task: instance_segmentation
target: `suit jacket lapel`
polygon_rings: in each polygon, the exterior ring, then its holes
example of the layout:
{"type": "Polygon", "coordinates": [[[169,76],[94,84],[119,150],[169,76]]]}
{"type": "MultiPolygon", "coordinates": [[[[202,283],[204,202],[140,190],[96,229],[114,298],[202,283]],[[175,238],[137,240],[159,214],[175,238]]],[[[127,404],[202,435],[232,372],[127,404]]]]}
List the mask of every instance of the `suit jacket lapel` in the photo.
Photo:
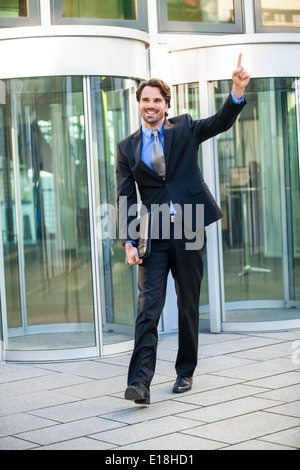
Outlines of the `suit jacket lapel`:
{"type": "Polygon", "coordinates": [[[166,119],[163,129],[164,139],[164,148],[166,164],[166,170],[168,167],[170,156],[171,145],[173,132],[173,125],[166,119]]]}
{"type": "Polygon", "coordinates": [[[140,126],[140,128],[134,135],[132,142],[134,157],[137,164],[141,158],[142,148],[142,129],[140,126]]]}

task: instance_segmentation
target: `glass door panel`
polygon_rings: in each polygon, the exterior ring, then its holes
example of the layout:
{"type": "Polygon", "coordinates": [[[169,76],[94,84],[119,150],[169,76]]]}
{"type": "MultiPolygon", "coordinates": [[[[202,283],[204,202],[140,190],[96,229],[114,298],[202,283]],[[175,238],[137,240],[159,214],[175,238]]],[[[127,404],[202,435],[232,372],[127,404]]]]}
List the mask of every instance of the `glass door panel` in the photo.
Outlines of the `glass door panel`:
{"type": "MultiPolygon", "coordinates": [[[[200,119],[200,108],[199,87],[198,83],[189,83],[187,84],[181,84],[174,87],[175,114],[177,115],[187,113],[191,115],[193,119],[200,119]]],[[[205,250],[203,259],[204,265],[204,276],[201,285],[200,305],[199,307],[200,315],[199,319],[200,330],[209,330],[210,328],[209,298],[207,260],[206,250],[205,250]]],[[[198,161],[201,171],[203,172],[202,146],[199,149],[198,161]]]]}
{"type": "Polygon", "coordinates": [[[300,301],[300,233],[299,229],[300,225],[300,205],[299,188],[300,184],[299,180],[300,170],[299,164],[300,158],[299,143],[298,139],[300,128],[300,103],[299,99],[300,85],[300,79],[293,81],[291,86],[292,90],[284,91],[281,92],[282,104],[282,112],[285,118],[286,125],[283,128],[284,158],[285,156],[285,177],[286,199],[287,223],[288,259],[289,272],[291,273],[289,280],[289,300],[296,301],[300,301]]]}
{"type": "MultiPolygon", "coordinates": [[[[96,346],[95,337],[90,237],[89,228],[89,211],[82,82],[82,77],[44,77],[6,81],[6,104],[3,109],[3,119],[7,128],[11,128],[11,141],[14,171],[14,198],[10,197],[7,188],[4,199],[6,212],[2,213],[2,224],[14,216],[16,220],[16,229],[6,229],[18,245],[17,254],[6,258],[14,268],[14,272],[6,268],[6,297],[9,298],[9,287],[19,283],[16,293],[20,292],[20,308],[22,319],[22,331],[8,330],[9,342],[6,349],[61,349],[96,346]]],[[[15,326],[14,310],[8,301],[7,306],[7,322],[9,327],[15,326]]],[[[6,176],[8,176],[9,153],[7,144],[4,156],[6,176]]],[[[8,186],[7,178],[1,185],[8,186]]]]}
{"type": "Polygon", "coordinates": [[[136,267],[130,267],[125,264],[125,251],[118,237],[116,173],[116,162],[115,158],[117,142],[139,128],[138,109],[135,96],[137,82],[131,79],[108,77],[91,77],[92,134],[97,214],[97,228],[100,274],[102,291],[103,331],[103,345],[133,340],[137,297],[137,279],[136,267]]]}
{"type": "MultiPolygon", "coordinates": [[[[227,132],[218,136],[217,141],[220,182],[220,198],[223,211],[222,228],[224,283],[226,312],[224,321],[242,321],[277,320],[282,314],[284,318],[297,316],[299,312],[288,311],[279,313],[276,309],[271,311],[250,316],[245,309],[254,305],[259,308],[275,305],[277,301],[283,307],[291,307],[299,294],[296,281],[299,269],[299,239],[297,230],[299,218],[299,150],[297,138],[295,87],[295,79],[252,79],[246,93],[247,104],[234,127],[227,132]],[[252,300],[256,303],[244,303],[252,300]]],[[[230,91],[232,83],[225,81],[215,83],[215,104],[218,109],[230,91]]]]}

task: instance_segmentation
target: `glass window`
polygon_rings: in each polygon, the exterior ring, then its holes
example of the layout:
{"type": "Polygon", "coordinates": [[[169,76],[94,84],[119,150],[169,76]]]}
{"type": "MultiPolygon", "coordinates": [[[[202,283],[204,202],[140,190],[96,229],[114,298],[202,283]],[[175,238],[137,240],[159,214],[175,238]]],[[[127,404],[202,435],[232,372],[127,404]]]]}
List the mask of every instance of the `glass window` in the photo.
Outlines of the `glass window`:
{"type": "Polygon", "coordinates": [[[256,28],[258,32],[285,31],[300,31],[300,5],[299,0],[287,0],[283,2],[282,0],[255,0],[255,6],[256,28]]]}
{"type": "Polygon", "coordinates": [[[0,17],[27,17],[28,15],[28,9],[27,0],[0,0],[0,17]]]}
{"type": "Polygon", "coordinates": [[[39,0],[0,0],[0,28],[3,27],[31,26],[40,24],[39,0]]]}
{"type": "Polygon", "coordinates": [[[133,339],[136,308],[137,302],[137,274],[136,267],[129,267],[125,262],[125,250],[118,236],[117,203],[116,172],[116,147],[118,142],[139,128],[138,109],[135,96],[137,81],[131,79],[108,77],[91,77],[92,130],[95,176],[95,185],[97,212],[98,251],[100,256],[101,282],[103,292],[102,299],[103,344],[119,343],[133,339]]]}
{"type": "MultiPolygon", "coordinates": [[[[174,95],[175,115],[186,113],[190,114],[193,119],[199,119],[200,115],[199,87],[198,83],[191,83],[187,84],[181,84],[174,87],[174,95]]],[[[207,272],[207,259],[206,252],[205,250],[203,259],[204,263],[204,275],[201,287],[200,304],[199,308],[200,314],[200,330],[210,330],[209,303],[208,277],[207,272]]],[[[202,172],[202,149],[200,145],[198,159],[199,166],[202,172]]]]}
{"type": "Polygon", "coordinates": [[[107,1],[91,0],[51,0],[52,4],[52,19],[54,24],[83,24],[108,25],[128,27],[142,30],[146,30],[146,0],[111,0],[107,1]]]}
{"type": "Polygon", "coordinates": [[[233,0],[184,0],[180,1],[176,0],[167,0],[168,21],[194,22],[205,23],[234,23],[234,4],[233,0]]]}
{"type": "Polygon", "coordinates": [[[44,77],[36,78],[4,80],[0,110],[0,192],[2,237],[4,258],[8,335],[8,343],[4,345],[9,350],[63,349],[95,346],[94,312],[88,193],[85,130],[82,77],[44,77]]]}
{"type": "Polygon", "coordinates": [[[75,3],[74,0],[62,0],[62,9],[64,18],[85,18],[108,19],[123,20],[127,19],[132,20],[137,20],[136,4],[136,0],[111,0],[104,2],[99,2],[99,0],[77,0],[75,3]]]}
{"type": "Polygon", "coordinates": [[[242,21],[241,2],[232,0],[159,0],[160,26],[161,31],[204,32],[242,32],[242,21]]]}
{"type": "MultiPolygon", "coordinates": [[[[218,136],[217,141],[219,167],[221,204],[224,215],[222,222],[222,231],[226,312],[225,321],[253,321],[272,320],[299,317],[299,310],[293,310],[300,298],[299,278],[300,262],[299,254],[300,250],[299,224],[300,220],[299,182],[299,144],[297,134],[299,111],[295,92],[299,85],[298,79],[288,78],[252,79],[247,90],[247,105],[240,115],[237,122],[229,131],[218,136]],[[247,301],[273,301],[292,309],[288,310],[260,310],[259,317],[254,311],[251,315],[244,310],[240,310],[236,303],[241,302],[240,307],[244,309],[247,301]]],[[[231,88],[231,82],[222,81],[216,83],[215,96],[216,110],[220,107],[231,88]]]]}

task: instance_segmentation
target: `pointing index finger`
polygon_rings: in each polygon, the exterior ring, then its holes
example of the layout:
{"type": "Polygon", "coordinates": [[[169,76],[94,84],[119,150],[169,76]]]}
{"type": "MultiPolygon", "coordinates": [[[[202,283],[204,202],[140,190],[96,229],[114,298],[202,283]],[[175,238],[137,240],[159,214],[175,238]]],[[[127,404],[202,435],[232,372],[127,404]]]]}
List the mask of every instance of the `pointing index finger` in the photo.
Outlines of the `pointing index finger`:
{"type": "Polygon", "coordinates": [[[238,60],[237,67],[240,67],[242,62],[242,53],[240,53],[239,56],[238,60]]]}

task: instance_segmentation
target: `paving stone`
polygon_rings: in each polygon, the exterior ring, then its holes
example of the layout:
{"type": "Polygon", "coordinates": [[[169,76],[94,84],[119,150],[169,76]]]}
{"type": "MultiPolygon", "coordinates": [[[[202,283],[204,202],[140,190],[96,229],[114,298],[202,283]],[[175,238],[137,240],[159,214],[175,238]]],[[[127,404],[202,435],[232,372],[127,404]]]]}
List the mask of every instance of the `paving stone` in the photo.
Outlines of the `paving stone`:
{"type": "Polygon", "coordinates": [[[295,366],[290,359],[280,358],[274,360],[259,362],[253,362],[250,364],[246,364],[242,367],[229,368],[226,370],[223,369],[222,372],[218,371],[214,372],[220,375],[229,377],[240,378],[246,380],[252,380],[264,377],[268,377],[290,371],[295,370],[295,366]]]}
{"type": "Polygon", "coordinates": [[[53,392],[45,391],[41,391],[38,393],[32,393],[20,395],[13,401],[10,396],[1,397],[0,406],[0,416],[3,416],[12,414],[32,411],[48,407],[60,405],[78,401],[76,398],[69,397],[53,392]]]}
{"type": "Polygon", "coordinates": [[[300,384],[296,384],[288,387],[284,387],[266,392],[261,393],[257,395],[259,397],[273,400],[277,400],[283,402],[290,402],[298,400],[298,399],[300,395],[300,384]]]}
{"type": "Polygon", "coordinates": [[[264,361],[273,359],[281,357],[288,357],[292,355],[292,348],[290,342],[283,342],[281,343],[277,343],[270,346],[259,347],[254,349],[250,349],[241,351],[235,353],[235,356],[240,357],[246,358],[257,361],[264,361]]]}
{"type": "Polygon", "coordinates": [[[257,388],[246,385],[240,384],[235,385],[222,387],[212,390],[187,396],[177,400],[178,401],[183,401],[189,403],[197,404],[200,406],[207,406],[219,403],[223,403],[240,398],[250,396],[256,393],[265,391],[265,389],[257,387],[257,388]]]}
{"type": "MultiPolygon", "coordinates": [[[[245,339],[246,338],[239,339],[235,341],[229,341],[211,345],[203,346],[199,348],[199,351],[202,355],[211,357],[216,356],[223,354],[235,353],[235,357],[236,356],[242,357],[242,353],[246,351],[245,356],[243,357],[247,357],[247,353],[251,352],[253,350],[261,349],[265,349],[267,345],[273,345],[278,343],[278,340],[252,337],[250,337],[245,339]],[[264,345],[264,348],[260,347],[264,345]]],[[[262,354],[262,360],[264,357],[262,354]]]]}
{"type": "Polygon", "coordinates": [[[39,450],[108,450],[114,448],[115,446],[96,440],[88,438],[80,438],[71,440],[68,441],[64,441],[56,444],[40,447],[39,450]]]}
{"type": "Polygon", "coordinates": [[[125,426],[125,424],[119,423],[101,418],[91,418],[72,422],[70,423],[62,424],[24,433],[19,434],[16,436],[20,439],[26,440],[36,444],[44,446],[69,440],[88,436],[100,432],[125,426]]]}
{"type": "Polygon", "coordinates": [[[236,416],[247,414],[260,410],[271,407],[278,403],[274,401],[268,400],[264,400],[257,398],[251,397],[244,398],[201,408],[191,411],[179,414],[179,416],[208,423],[222,420],[230,418],[236,416]]]}
{"type": "Polygon", "coordinates": [[[275,433],[269,435],[264,437],[264,440],[274,444],[278,444],[283,445],[294,447],[294,448],[299,450],[300,448],[300,426],[296,427],[279,432],[275,433]]]}
{"type": "Polygon", "coordinates": [[[96,417],[107,414],[113,410],[116,411],[120,411],[129,406],[130,406],[130,403],[115,397],[109,397],[105,396],[103,397],[87,400],[81,400],[74,403],[46,408],[42,410],[33,411],[32,414],[48,419],[63,423],[92,417],[96,417]]]}
{"type": "Polygon", "coordinates": [[[5,396],[22,395],[32,393],[38,393],[42,391],[52,390],[67,386],[89,382],[91,379],[84,378],[77,376],[72,376],[67,374],[57,373],[53,373],[45,376],[40,376],[32,378],[28,378],[11,382],[6,383],[0,385],[0,395],[5,396]]]}
{"type": "Polygon", "coordinates": [[[208,424],[196,427],[187,431],[182,431],[183,433],[208,439],[217,440],[231,444],[237,443],[262,437],[270,434],[271,429],[273,433],[282,431],[289,428],[299,426],[300,420],[292,417],[287,417],[260,411],[208,424]]]}
{"type": "Polygon", "coordinates": [[[288,386],[292,385],[296,385],[300,383],[300,372],[293,371],[281,374],[277,374],[271,377],[264,378],[251,381],[247,381],[247,385],[272,389],[277,389],[288,386]]]}
{"type": "Polygon", "coordinates": [[[258,439],[256,440],[252,440],[244,442],[239,444],[231,445],[222,449],[223,450],[291,450],[291,447],[281,445],[267,442],[258,439]]]}
{"type": "Polygon", "coordinates": [[[224,447],[224,443],[218,442],[211,440],[199,438],[198,437],[185,435],[181,433],[172,433],[165,436],[157,437],[152,439],[146,440],[141,443],[137,443],[126,446],[121,446],[120,449],[121,451],[128,450],[158,450],[156,451],[165,450],[172,450],[176,451],[185,450],[185,451],[192,450],[215,450],[220,449],[224,447]]]}
{"type": "Polygon", "coordinates": [[[117,377],[121,375],[127,375],[127,367],[117,365],[102,363],[98,361],[94,361],[90,361],[70,362],[50,364],[47,365],[49,370],[56,371],[56,372],[65,373],[77,376],[94,379],[99,379],[111,377],[117,377]]]}
{"type": "Polygon", "coordinates": [[[53,425],[53,421],[30,415],[23,413],[0,417],[0,437],[4,437],[13,435],[19,433],[34,429],[44,428],[44,427],[53,425]]]}
{"type": "Polygon", "coordinates": [[[104,416],[107,419],[114,420],[125,423],[131,424],[138,423],[151,420],[170,415],[174,415],[183,412],[195,409],[195,405],[191,405],[183,403],[175,402],[171,400],[167,402],[163,402],[153,403],[149,406],[140,407],[133,403],[131,408],[126,409],[120,412],[110,413],[104,416]]]}
{"type": "Polygon", "coordinates": [[[288,416],[292,416],[300,418],[300,401],[297,401],[273,407],[268,410],[273,413],[276,413],[288,416]]]}
{"type": "MultiPolygon", "coordinates": [[[[231,371],[232,368],[243,368],[250,365],[254,364],[254,361],[246,359],[234,357],[230,355],[225,355],[223,356],[218,356],[206,358],[200,360],[196,369],[195,374],[196,376],[201,374],[212,373],[218,373],[218,375],[222,375],[230,377],[230,372],[228,375],[223,373],[223,371],[227,370],[231,371]]],[[[239,378],[238,376],[234,378],[239,378]]]]}
{"type": "Polygon", "coordinates": [[[25,441],[14,437],[8,436],[10,437],[1,438],[0,441],[0,450],[27,450],[36,447],[36,445],[31,443],[32,442],[25,441]]]}
{"type": "Polygon", "coordinates": [[[117,429],[112,431],[103,432],[92,436],[92,437],[106,442],[122,446],[137,442],[146,440],[172,433],[196,426],[199,423],[181,418],[171,416],[150,420],[145,423],[134,424],[129,427],[117,429]]]}
{"type": "Polygon", "coordinates": [[[120,377],[116,377],[98,380],[89,381],[82,384],[66,387],[59,389],[59,392],[66,395],[83,399],[95,398],[106,395],[110,395],[116,393],[120,391],[124,391],[127,385],[127,381],[124,375],[120,377]]]}

